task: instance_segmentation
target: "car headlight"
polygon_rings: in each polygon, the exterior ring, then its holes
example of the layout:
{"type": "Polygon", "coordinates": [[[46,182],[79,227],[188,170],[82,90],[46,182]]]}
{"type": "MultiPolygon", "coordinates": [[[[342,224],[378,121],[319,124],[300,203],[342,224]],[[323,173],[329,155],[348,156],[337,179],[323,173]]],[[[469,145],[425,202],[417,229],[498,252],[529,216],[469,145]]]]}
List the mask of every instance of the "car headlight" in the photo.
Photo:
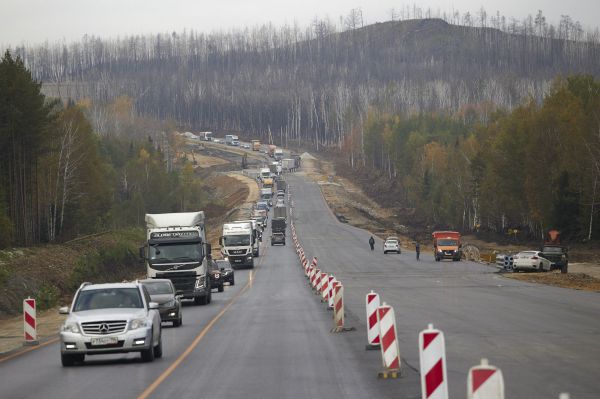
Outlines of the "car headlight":
{"type": "Polygon", "coordinates": [[[66,332],[74,333],[76,334],[80,334],[80,330],[78,324],[73,322],[67,322],[61,327],[61,331],[66,332]]]}
{"type": "Polygon", "coordinates": [[[141,328],[148,326],[148,321],[145,319],[133,319],[130,323],[130,330],[133,330],[141,328]]]}
{"type": "Polygon", "coordinates": [[[162,304],[161,306],[164,307],[172,307],[176,305],[176,301],[174,300],[172,300],[162,304]]]}

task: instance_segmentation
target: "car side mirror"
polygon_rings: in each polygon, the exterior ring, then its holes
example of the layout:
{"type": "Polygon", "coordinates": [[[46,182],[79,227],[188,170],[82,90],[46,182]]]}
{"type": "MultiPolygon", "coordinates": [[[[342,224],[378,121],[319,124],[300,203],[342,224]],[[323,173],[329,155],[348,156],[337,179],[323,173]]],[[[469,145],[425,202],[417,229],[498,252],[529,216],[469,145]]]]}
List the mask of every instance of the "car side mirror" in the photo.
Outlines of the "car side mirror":
{"type": "Polygon", "coordinates": [[[150,310],[154,309],[158,309],[159,308],[159,304],[155,302],[150,302],[148,307],[149,307],[150,310]]]}
{"type": "Polygon", "coordinates": [[[222,236],[220,237],[219,238],[219,245],[223,246],[223,239],[224,237],[222,236]]]}
{"type": "Polygon", "coordinates": [[[63,314],[65,315],[69,314],[69,307],[65,306],[66,307],[60,307],[59,310],[59,314],[63,314]]]}
{"type": "Polygon", "coordinates": [[[143,246],[139,248],[139,256],[141,259],[145,259],[146,258],[145,253],[145,246],[143,246]]]}

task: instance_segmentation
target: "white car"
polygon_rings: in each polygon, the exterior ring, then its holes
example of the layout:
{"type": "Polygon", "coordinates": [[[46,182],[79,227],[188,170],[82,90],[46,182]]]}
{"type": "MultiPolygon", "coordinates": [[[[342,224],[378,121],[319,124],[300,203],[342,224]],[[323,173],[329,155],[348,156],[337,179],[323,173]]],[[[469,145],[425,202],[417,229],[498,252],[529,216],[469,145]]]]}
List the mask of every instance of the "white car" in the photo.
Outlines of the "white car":
{"type": "Polygon", "coordinates": [[[246,143],[242,143],[244,144],[241,144],[241,147],[245,149],[250,149],[250,145],[246,143]]]}
{"type": "Polygon", "coordinates": [[[83,362],[86,355],[134,352],[140,352],[143,361],[151,362],[156,358],[162,357],[161,320],[158,303],[152,301],[146,288],[140,283],[128,283],[98,284],[83,283],[76,293],[71,306],[60,308],[59,313],[68,315],[60,331],[61,360],[63,367],[71,366],[78,362],[83,362]]]}
{"type": "Polygon", "coordinates": [[[387,237],[386,240],[383,245],[383,251],[385,255],[389,252],[395,252],[399,254],[401,253],[401,251],[399,241],[397,237],[387,237]]]}
{"type": "Polygon", "coordinates": [[[551,269],[551,261],[541,256],[541,251],[524,251],[519,253],[513,257],[513,271],[526,270],[536,270],[541,272],[550,271],[551,269]]]}

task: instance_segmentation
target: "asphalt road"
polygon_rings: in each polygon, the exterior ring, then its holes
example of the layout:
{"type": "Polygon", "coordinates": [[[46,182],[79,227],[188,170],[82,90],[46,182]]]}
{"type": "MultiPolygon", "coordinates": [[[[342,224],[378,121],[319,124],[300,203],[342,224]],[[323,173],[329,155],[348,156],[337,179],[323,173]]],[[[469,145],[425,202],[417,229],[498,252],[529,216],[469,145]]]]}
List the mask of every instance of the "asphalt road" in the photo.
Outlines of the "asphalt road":
{"type": "MultiPolygon", "coordinates": [[[[326,206],[316,183],[309,183],[298,177],[289,177],[293,190],[297,233],[307,254],[318,257],[320,267],[333,274],[344,283],[346,311],[362,338],[361,343],[366,343],[366,326],[365,296],[372,288],[395,310],[404,376],[398,387],[397,397],[419,397],[418,375],[410,367],[419,369],[418,334],[430,322],[445,333],[450,397],[466,397],[466,377],[468,369],[484,357],[504,372],[507,398],[557,398],[560,392],[570,392],[572,398],[598,398],[600,394],[600,294],[519,282],[499,276],[495,268],[469,262],[436,262],[431,254],[421,254],[421,262],[416,261],[414,251],[405,251],[401,254],[382,254],[382,240],[376,240],[375,251],[371,252],[368,245],[369,233],[337,221],[326,206]]],[[[361,345],[353,343],[354,351],[361,351],[361,345]]]]}
{"type": "Polygon", "coordinates": [[[448,373],[451,398],[466,397],[466,371],[484,356],[504,371],[508,398],[553,398],[563,391],[571,392],[572,398],[596,398],[599,390],[597,380],[600,370],[600,295],[516,282],[497,276],[494,269],[468,262],[436,262],[425,253],[417,264],[413,252],[383,255],[380,240],[372,253],[367,244],[369,233],[338,222],[328,210],[316,184],[306,182],[299,176],[287,176],[292,187],[296,229],[307,255],[319,257],[319,266],[336,275],[345,285],[346,325],[357,327],[356,331],[337,334],[330,333],[333,323],[331,314],[308,287],[290,241],[287,247],[270,247],[266,233],[258,264],[253,271],[236,270],[236,286],[226,288],[224,293],[213,292],[213,303],[207,306],[185,306],[183,327],[163,329],[164,357],[152,363],[141,363],[137,354],[89,357],[84,366],[61,368],[58,344],[52,344],[0,363],[0,398],[46,398],[130,398],[139,396],[185,398],[419,398],[417,335],[430,321],[446,333],[448,373]],[[402,378],[377,380],[381,364],[379,351],[365,351],[366,337],[364,297],[373,288],[387,303],[395,307],[402,359],[402,378]]]}

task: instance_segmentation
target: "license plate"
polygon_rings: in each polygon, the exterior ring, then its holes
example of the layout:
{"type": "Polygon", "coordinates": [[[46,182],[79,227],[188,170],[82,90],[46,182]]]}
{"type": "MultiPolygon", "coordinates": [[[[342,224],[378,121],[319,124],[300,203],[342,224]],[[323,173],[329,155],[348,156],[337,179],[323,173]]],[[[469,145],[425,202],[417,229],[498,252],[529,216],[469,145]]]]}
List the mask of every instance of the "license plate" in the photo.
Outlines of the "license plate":
{"type": "Polygon", "coordinates": [[[241,263],[241,260],[234,260],[235,263],[241,263]]]}
{"type": "Polygon", "coordinates": [[[116,337],[101,337],[97,338],[91,338],[91,345],[94,346],[112,345],[118,343],[118,338],[116,337]]]}

